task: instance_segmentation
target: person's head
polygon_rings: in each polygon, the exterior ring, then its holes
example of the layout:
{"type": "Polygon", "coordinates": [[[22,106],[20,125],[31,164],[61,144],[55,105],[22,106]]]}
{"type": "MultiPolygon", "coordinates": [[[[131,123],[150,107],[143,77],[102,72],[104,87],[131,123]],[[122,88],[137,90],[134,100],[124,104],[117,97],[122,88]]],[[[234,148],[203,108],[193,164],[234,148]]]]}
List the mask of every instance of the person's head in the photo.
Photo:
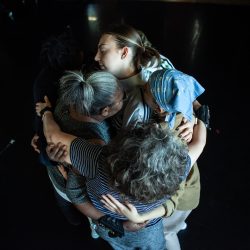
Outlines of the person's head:
{"type": "Polygon", "coordinates": [[[67,105],[71,106],[78,114],[86,116],[97,116],[101,117],[105,119],[113,115],[119,111],[122,107],[123,103],[123,97],[124,93],[116,77],[114,77],[111,73],[104,71],[97,71],[85,76],[79,71],[66,71],[64,75],[60,78],[60,89],[59,91],[60,101],[67,105]]]}
{"type": "Polygon", "coordinates": [[[57,36],[52,36],[47,39],[42,45],[40,53],[40,60],[42,65],[48,66],[54,70],[73,70],[80,69],[82,65],[83,61],[83,51],[79,43],[73,36],[70,29],[68,29],[63,33],[57,36]]]}
{"type": "Polygon", "coordinates": [[[120,133],[119,137],[114,140],[108,148],[107,167],[110,171],[111,181],[110,185],[112,186],[120,192],[132,197],[133,198],[138,201],[145,202],[152,202],[158,200],[175,193],[178,188],[180,183],[185,177],[187,168],[189,163],[188,150],[187,145],[171,131],[167,128],[161,128],[159,124],[138,125],[133,129],[128,129],[120,133]]]}
{"type": "Polygon", "coordinates": [[[187,75],[180,71],[173,69],[164,70],[156,70],[150,77],[148,83],[144,87],[143,93],[145,102],[161,117],[166,117],[166,122],[167,120],[172,128],[175,121],[175,116],[178,112],[182,113],[185,118],[190,121],[192,120],[193,106],[192,104],[195,99],[204,92],[205,89],[191,76],[187,75]]]}
{"type": "Polygon", "coordinates": [[[95,59],[99,64],[102,69],[106,70],[115,75],[118,79],[122,79],[127,78],[131,76],[140,71],[141,67],[146,67],[154,65],[158,65],[160,60],[160,56],[157,50],[151,47],[151,43],[147,39],[145,35],[142,31],[137,30],[130,26],[122,24],[113,26],[108,30],[103,33],[99,41],[97,55],[96,53],[95,59]]]}

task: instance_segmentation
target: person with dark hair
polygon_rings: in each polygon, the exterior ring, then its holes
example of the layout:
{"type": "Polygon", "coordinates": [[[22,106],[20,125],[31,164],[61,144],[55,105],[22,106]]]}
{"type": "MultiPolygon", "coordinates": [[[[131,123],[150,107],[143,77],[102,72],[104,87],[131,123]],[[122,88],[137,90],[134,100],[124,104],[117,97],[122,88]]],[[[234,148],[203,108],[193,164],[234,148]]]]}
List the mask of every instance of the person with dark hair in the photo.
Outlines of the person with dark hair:
{"type": "MultiPolygon", "coordinates": [[[[49,98],[53,107],[55,107],[56,101],[58,98],[58,83],[60,78],[63,74],[65,70],[81,70],[83,63],[83,51],[80,45],[74,38],[70,28],[67,28],[64,33],[57,36],[52,36],[47,39],[42,45],[40,53],[40,61],[41,69],[38,75],[35,80],[33,87],[33,94],[34,104],[37,102],[42,101],[45,95],[49,98]]],[[[44,150],[42,149],[44,144],[43,134],[41,130],[41,124],[40,120],[35,117],[34,127],[35,133],[31,141],[31,145],[38,154],[42,150],[44,155],[44,150]]]]}
{"type": "MultiPolygon", "coordinates": [[[[141,125],[136,127],[132,130],[129,128],[125,130],[108,146],[100,146],[87,143],[87,141],[62,132],[53,119],[52,113],[48,110],[41,111],[45,106],[38,103],[36,110],[39,115],[42,111],[42,118],[44,127],[44,133],[48,142],[65,144],[66,149],[65,161],[71,164],[82,174],[86,177],[88,194],[94,206],[107,215],[100,222],[107,221],[110,216],[116,218],[116,222],[126,220],[126,218],[109,211],[102,204],[100,200],[102,196],[108,193],[111,194],[120,201],[126,200],[134,204],[137,209],[140,213],[148,212],[162,204],[172,195],[176,192],[182,180],[186,178],[187,173],[202,151],[206,140],[206,130],[204,124],[199,121],[194,130],[194,134],[192,142],[188,146],[173,132],[156,124],[141,125]]],[[[149,221],[146,227],[136,232],[122,232],[123,237],[110,238],[108,234],[108,229],[98,225],[97,232],[101,237],[109,242],[114,249],[127,249],[131,248],[148,249],[166,249],[161,218],[156,218],[149,221]]]]}
{"type": "MultiPolygon", "coordinates": [[[[55,107],[58,97],[59,80],[62,76],[65,70],[79,70],[82,68],[83,60],[83,51],[80,45],[74,37],[69,26],[62,34],[49,37],[43,42],[40,53],[40,61],[41,69],[35,80],[33,87],[33,98],[35,103],[43,100],[45,95],[49,97],[54,108],[55,107]]],[[[39,118],[36,115],[34,125],[35,134],[31,141],[31,145],[36,152],[39,153],[39,161],[47,167],[56,165],[52,162],[51,162],[47,155],[46,150],[47,144],[42,131],[42,124],[39,118]]],[[[74,225],[78,225],[81,221],[82,216],[65,198],[67,197],[55,186],[54,192],[57,203],[68,221],[74,225]]],[[[55,172],[55,168],[59,171],[61,176],[67,177],[66,172],[63,166],[53,167],[55,172]]],[[[65,183],[59,177],[58,182],[61,183],[65,183]]],[[[53,175],[49,175],[50,179],[53,175]]]]}

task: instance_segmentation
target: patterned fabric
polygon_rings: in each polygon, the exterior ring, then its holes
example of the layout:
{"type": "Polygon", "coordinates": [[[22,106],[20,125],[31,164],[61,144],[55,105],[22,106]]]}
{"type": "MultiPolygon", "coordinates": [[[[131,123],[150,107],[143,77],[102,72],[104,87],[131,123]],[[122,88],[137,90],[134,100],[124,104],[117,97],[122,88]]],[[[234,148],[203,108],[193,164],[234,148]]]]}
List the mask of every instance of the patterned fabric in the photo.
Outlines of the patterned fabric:
{"type": "Polygon", "coordinates": [[[158,67],[145,67],[137,74],[133,76],[126,79],[120,80],[121,83],[128,97],[127,101],[128,102],[124,103],[123,110],[113,117],[112,116],[112,121],[115,127],[119,129],[122,127],[126,127],[131,124],[133,124],[139,121],[144,122],[148,121],[148,120],[151,115],[151,110],[144,102],[140,87],[147,83],[151,74],[155,71],[162,69],[174,69],[173,64],[165,57],[161,55],[161,65],[158,67]]]}
{"type": "Polygon", "coordinates": [[[181,112],[187,120],[191,121],[193,112],[193,102],[198,96],[202,94],[205,90],[198,82],[198,81],[191,76],[185,74],[180,71],[173,69],[167,70],[160,70],[156,71],[150,76],[149,83],[152,94],[159,106],[165,110],[169,114],[166,116],[166,120],[169,124],[170,128],[173,128],[175,121],[176,113],[181,112]]]}
{"type": "Polygon", "coordinates": [[[161,56],[161,63],[159,67],[147,67],[142,69],[143,73],[143,77],[142,79],[146,82],[148,82],[149,78],[153,72],[157,71],[155,70],[168,69],[175,69],[175,68],[168,58],[167,58],[162,55],[161,56]]]}
{"type": "MultiPolygon", "coordinates": [[[[105,146],[93,145],[89,143],[85,140],[80,138],[76,138],[71,144],[70,149],[70,158],[74,166],[80,173],[86,177],[87,181],[87,189],[89,197],[94,206],[102,212],[116,218],[125,220],[127,218],[114,213],[113,213],[105,208],[100,201],[101,195],[106,194],[110,194],[122,203],[126,199],[136,207],[139,213],[144,213],[154,209],[166,201],[170,197],[168,196],[155,202],[145,203],[139,202],[130,197],[125,196],[116,191],[111,187],[109,185],[110,182],[109,175],[106,168],[105,160],[106,158],[102,152],[105,146]]],[[[151,226],[161,219],[161,218],[151,220],[146,226],[151,226]]],[[[190,157],[187,165],[187,169],[190,169],[190,157]]]]}
{"type": "MultiPolygon", "coordinates": [[[[97,123],[83,122],[75,120],[70,117],[68,109],[64,104],[58,103],[55,110],[55,119],[58,123],[62,130],[67,133],[73,134],[77,136],[82,137],[86,139],[100,139],[107,143],[110,141],[109,125],[106,121],[100,122],[102,123],[97,123]]],[[[86,201],[86,188],[85,181],[83,176],[78,176],[74,175],[69,169],[68,181],[67,179],[67,183],[64,178],[56,166],[47,166],[48,174],[54,187],[61,192],[66,194],[71,201],[78,204],[86,201]],[[75,182],[75,187],[73,186],[75,182]],[[67,189],[65,188],[67,184],[67,189]]]]}

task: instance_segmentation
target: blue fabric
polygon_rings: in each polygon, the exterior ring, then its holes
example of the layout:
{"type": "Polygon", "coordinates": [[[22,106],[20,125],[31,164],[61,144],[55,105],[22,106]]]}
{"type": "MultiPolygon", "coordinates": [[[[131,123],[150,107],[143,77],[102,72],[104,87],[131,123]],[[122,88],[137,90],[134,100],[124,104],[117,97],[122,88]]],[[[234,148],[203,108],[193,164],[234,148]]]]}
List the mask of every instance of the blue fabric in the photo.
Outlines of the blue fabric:
{"type": "Polygon", "coordinates": [[[170,114],[166,116],[166,120],[169,124],[169,128],[173,128],[175,121],[176,113],[181,112],[186,119],[190,121],[192,120],[193,106],[192,102],[206,90],[199,84],[197,80],[190,76],[180,71],[173,69],[169,69],[167,70],[157,70],[151,75],[149,79],[149,83],[152,94],[159,106],[170,114]]]}
{"type": "Polygon", "coordinates": [[[99,235],[111,245],[114,250],[166,250],[166,242],[164,237],[162,220],[157,223],[151,226],[147,227],[135,232],[131,232],[125,231],[125,235],[122,237],[113,238],[109,237],[108,232],[108,230],[98,225],[96,230],[99,235]]]}

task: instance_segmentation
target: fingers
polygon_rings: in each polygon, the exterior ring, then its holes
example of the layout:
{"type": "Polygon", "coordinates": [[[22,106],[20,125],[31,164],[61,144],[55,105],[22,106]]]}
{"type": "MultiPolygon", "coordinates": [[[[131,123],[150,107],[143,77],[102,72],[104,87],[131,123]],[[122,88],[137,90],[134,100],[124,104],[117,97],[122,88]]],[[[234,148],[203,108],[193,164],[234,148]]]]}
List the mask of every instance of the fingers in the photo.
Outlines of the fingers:
{"type": "Polygon", "coordinates": [[[51,143],[46,147],[46,151],[48,155],[51,160],[59,162],[63,162],[65,159],[66,154],[67,156],[67,149],[66,145],[63,144],[59,142],[59,143],[55,145],[56,144],[51,143]]]}
{"type": "Polygon", "coordinates": [[[51,104],[48,97],[45,95],[44,98],[44,100],[46,104],[46,106],[51,107],[51,104]]]}
{"type": "Polygon", "coordinates": [[[35,152],[38,152],[36,153],[40,154],[40,150],[38,148],[34,148],[35,152]]]}
{"type": "Polygon", "coordinates": [[[106,195],[102,195],[102,200],[105,205],[105,206],[109,207],[109,208],[119,212],[121,212],[123,208],[124,210],[125,208],[126,207],[117,200],[110,195],[108,194],[106,195]]]}
{"type": "Polygon", "coordinates": [[[186,130],[179,134],[179,138],[180,137],[187,142],[190,142],[192,139],[193,131],[191,131],[188,129],[186,129],[186,130]]]}
{"type": "MultiPolygon", "coordinates": [[[[118,213],[119,215],[118,210],[117,212],[115,208],[114,210],[114,208],[109,206],[109,205],[104,204],[103,207],[104,207],[108,210],[114,213],[118,213]]],[[[103,203],[104,203],[106,202],[101,199],[100,201],[103,203]]]]}
{"type": "Polygon", "coordinates": [[[190,124],[188,123],[184,123],[180,125],[177,127],[178,132],[179,131],[183,131],[188,128],[190,128],[190,124]]]}
{"type": "Polygon", "coordinates": [[[46,102],[37,102],[35,106],[35,109],[38,116],[40,116],[40,114],[41,110],[42,110],[46,107],[51,107],[51,104],[48,97],[46,96],[44,96],[44,101],[46,102]]]}
{"type": "Polygon", "coordinates": [[[180,131],[179,132],[179,137],[186,141],[186,142],[190,142],[192,140],[193,130],[193,126],[192,122],[190,122],[185,118],[182,119],[182,124],[179,126],[178,126],[176,130],[180,131]]]}
{"type": "Polygon", "coordinates": [[[39,117],[40,115],[40,111],[43,109],[40,107],[40,103],[36,103],[35,110],[36,113],[39,117]]]}
{"type": "Polygon", "coordinates": [[[134,205],[133,205],[127,201],[125,201],[125,204],[127,208],[131,211],[137,211],[134,205]]]}
{"type": "Polygon", "coordinates": [[[33,147],[34,151],[40,154],[40,150],[38,148],[38,144],[39,136],[35,134],[32,139],[31,142],[31,146],[33,147]]]}
{"type": "Polygon", "coordinates": [[[38,116],[40,116],[40,114],[41,110],[48,106],[46,103],[44,103],[38,102],[40,103],[36,103],[35,110],[38,116]]]}
{"type": "MultiPolygon", "coordinates": [[[[110,201],[112,203],[117,207],[123,207],[125,206],[121,203],[111,195],[109,194],[106,195],[107,197],[110,201]]],[[[103,196],[105,196],[104,194],[103,196]]]]}

